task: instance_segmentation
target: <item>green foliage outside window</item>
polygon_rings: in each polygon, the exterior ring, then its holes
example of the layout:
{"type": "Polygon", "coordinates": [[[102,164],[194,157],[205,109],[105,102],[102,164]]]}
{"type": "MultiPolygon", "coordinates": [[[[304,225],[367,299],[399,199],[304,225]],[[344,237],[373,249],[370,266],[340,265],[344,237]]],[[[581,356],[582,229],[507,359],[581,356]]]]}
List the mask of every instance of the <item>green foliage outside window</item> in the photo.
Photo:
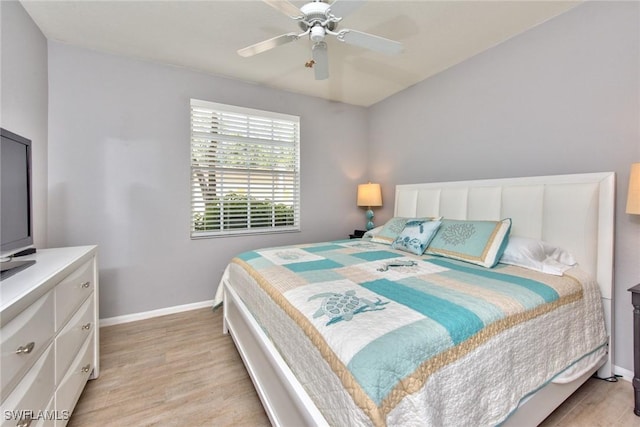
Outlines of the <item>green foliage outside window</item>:
{"type": "Polygon", "coordinates": [[[244,229],[248,228],[294,226],[294,210],[292,206],[273,202],[269,200],[261,200],[238,193],[229,193],[221,199],[217,198],[206,202],[204,212],[194,212],[194,231],[213,231],[233,229],[244,229]]]}

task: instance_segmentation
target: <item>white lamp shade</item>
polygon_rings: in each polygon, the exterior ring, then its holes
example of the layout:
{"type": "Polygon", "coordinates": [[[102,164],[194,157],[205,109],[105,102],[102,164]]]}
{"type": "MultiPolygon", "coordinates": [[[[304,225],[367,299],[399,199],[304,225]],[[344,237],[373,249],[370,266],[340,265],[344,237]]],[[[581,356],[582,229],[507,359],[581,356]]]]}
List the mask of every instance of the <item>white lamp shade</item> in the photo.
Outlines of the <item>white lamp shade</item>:
{"type": "Polygon", "coordinates": [[[382,206],[382,200],[380,184],[372,183],[358,185],[357,200],[357,206],[374,207],[382,206]]]}
{"type": "Polygon", "coordinates": [[[640,215],[640,163],[634,163],[631,167],[631,171],[629,181],[628,195],[627,199],[626,212],[628,214],[633,214],[640,215]]]}

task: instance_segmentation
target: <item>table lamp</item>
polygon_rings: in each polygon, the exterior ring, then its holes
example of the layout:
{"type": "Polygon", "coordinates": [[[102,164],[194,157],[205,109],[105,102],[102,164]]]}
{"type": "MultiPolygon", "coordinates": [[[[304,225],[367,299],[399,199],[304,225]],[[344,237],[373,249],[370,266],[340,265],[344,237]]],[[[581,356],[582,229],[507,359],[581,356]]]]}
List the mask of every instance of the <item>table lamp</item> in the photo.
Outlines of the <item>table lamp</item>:
{"type": "MultiPolygon", "coordinates": [[[[634,392],[634,411],[635,415],[640,416],[640,332],[639,328],[640,322],[640,283],[628,289],[632,294],[632,304],[634,307],[634,330],[633,334],[634,350],[634,376],[633,380],[634,392]]],[[[631,171],[629,181],[628,193],[626,209],[626,214],[640,215],[640,163],[635,163],[631,165],[631,171]]]]}
{"type": "Polygon", "coordinates": [[[628,195],[627,199],[626,212],[627,214],[631,214],[640,215],[640,163],[634,163],[631,167],[631,171],[629,181],[628,195]]]}
{"type": "Polygon", "coordinates": [[[372,208],[382,206],[382,200],[380,184],[370,182],[366,184],[358,184],[357,201],[357,206],[362,207],[367,207],[366,216],[367,220],[366,229],[371,230],[374,226],[373,220],[374,214],[372,208]]]}

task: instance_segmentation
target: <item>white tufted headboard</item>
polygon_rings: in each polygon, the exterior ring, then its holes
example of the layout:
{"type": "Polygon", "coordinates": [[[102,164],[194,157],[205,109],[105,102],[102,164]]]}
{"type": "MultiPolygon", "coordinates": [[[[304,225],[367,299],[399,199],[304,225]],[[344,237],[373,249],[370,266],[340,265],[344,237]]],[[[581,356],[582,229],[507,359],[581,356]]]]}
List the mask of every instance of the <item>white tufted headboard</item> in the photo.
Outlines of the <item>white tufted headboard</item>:
{"type": "MultiPolygon", "coordinates": [[[[511,234],[543,240],[561,247],[572,253],[582,268],[592,274],[597,280],[601,289],[608,331],[612,338],[613,258],[615,190],[615,173],[598,173],[448,182],[396,185],[394,216],[416,217],[425,216],[441,216],[452,219],[497,220],[504,218],[512,218],[511,234]]],[[[612,348],[610,341],[610,357],[612,348]]]]}

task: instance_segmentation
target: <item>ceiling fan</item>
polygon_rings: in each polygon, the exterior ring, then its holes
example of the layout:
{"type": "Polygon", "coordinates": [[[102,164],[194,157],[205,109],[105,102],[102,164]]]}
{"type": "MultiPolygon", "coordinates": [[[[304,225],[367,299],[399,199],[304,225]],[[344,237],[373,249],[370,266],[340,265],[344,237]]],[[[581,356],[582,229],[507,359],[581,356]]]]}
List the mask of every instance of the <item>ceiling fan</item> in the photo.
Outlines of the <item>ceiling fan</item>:
{"type": "Polygon", "coordinates": [[[260,42],[237,51],[240,56],[249,57],[267,51],[276,47],[299,39],[308,35],[312,43],[312,61],[307,62],[305,66],[314,68],[315,80],[323,80],[329,78],[327,44],[324,39],[328,35],[333,36],[339,41],[386,54],[399,54],[403,49],[402,43],[374,35],[350,29],[337,29],[338,25],[346,15],[361,5],[365,0],[335,0],[330,4],[321,0],[314,0],[298,8],[287,0],[262,0],[267,4],[296,20],[303,32],[299,34],[293,32],[285,34],[260,42]]]}

